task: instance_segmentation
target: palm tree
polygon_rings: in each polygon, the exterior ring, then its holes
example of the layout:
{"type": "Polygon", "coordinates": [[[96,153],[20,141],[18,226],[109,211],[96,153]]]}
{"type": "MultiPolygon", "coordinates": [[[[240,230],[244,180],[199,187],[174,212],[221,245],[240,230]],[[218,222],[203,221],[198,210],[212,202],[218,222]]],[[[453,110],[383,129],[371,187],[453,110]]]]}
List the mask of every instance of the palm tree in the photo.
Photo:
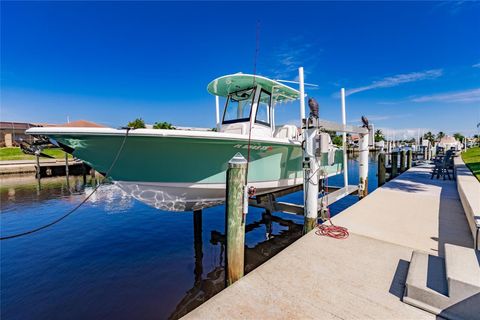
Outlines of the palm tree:
{"type": "Polygon", "coordinates": [[[454,133],[454,135],[453,135],[456,140],[462,142],[463,142],[463,141],[465,137],[460,133],[454,133]]]}
{"type": "Polygon", "coordinates": [[[435,137],[432,132],[428,131],[430,132],[425,133],[423,137],[426,140],[430,141],[432,144],[435,140],[435,137]]]}
{"type": "Polygon", "coordinates": [[[437,134],[437,140],[439,140],[440,141],[444,136],[445,138],[445,133],[441,131],[437,134]]]}
{"type": "Polygon", "coordinates": [[[384,140],[384,136],[382,131],[381,129],[377,129],[375,132],[374,136],[375,140],[375,142],[379,142],[384,140]]]}

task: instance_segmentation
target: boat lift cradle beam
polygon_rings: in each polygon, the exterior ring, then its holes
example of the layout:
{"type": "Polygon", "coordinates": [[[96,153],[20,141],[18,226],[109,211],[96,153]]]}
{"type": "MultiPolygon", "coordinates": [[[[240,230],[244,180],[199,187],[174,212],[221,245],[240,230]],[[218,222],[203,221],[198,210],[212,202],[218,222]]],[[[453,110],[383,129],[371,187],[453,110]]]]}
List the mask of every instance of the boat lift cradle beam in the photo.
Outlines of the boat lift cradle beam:
{"type": "Polygon", "coordinates": [[[364,135],[369,133],[369,129],[365,128],[366,127],[361,127],[349,125],[345,125],[338,123],[337,123],[330,121],[319,119],[319,128],[328,131],[332,131],[344,133],[355,133],[364,135]]]}
{"type": "MultiPolygon", "coordinates": [[[[299,204],[290,203],[279,201],[277,201],[278,198],[289,194],[303,190],[303,185],[299,185],[292,187],[277,190],[277,191],[260,194],[258,194],[253,198],[249,198],[249,206],[266,209],[271,212],[282,212],[291,214],[304,216],[304,206],[299,204]]],[[[358,186],[354,185],[350,185],[346,187],[341,187],[329,186],[328,188],[330,192],[322,197],[318,199],[318,217],[321,217],[320,213],[324,206],[326,204],[330,205],[340,200],[348,195],[355,195],[358,191],[358,186]]]]}

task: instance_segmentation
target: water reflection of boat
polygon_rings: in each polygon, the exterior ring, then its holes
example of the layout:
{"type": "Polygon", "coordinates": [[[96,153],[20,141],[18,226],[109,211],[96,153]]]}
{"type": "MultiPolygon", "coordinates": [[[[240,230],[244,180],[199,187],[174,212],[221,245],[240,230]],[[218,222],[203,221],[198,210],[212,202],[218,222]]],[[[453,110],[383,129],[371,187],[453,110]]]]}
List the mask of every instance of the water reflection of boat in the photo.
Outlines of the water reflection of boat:
{"type": "MultiPolygon", "coordinates": [[[[217,78],[208,85],[208,90],[211,94],[226,98],[223,120],[219,123],[218,132],[151,129],[138,129],[130,131],[123,150],[110,175],[120,188],[137,199],[162,210],[184,211],[212,206],[223,202],[225,197],[225,177],[228,161],[239,151],[247,159],[250,149],[250,163],[248,173],[249,184],[255,187],[258,192],[269,192],[303,183],[302,156],[301,141],[297,127],[292,125],[277,125],[275,121],[275,104],[297,100],[300,96],[299,91],[273,80],[259,76],[235,74],[217,78]]],[[[39,136],[46,136],[55,141],[65,150],[88,164],[101,173],[107,172],[128,131],[104,128],[39,127],[28,129],[27,133],[39,136]]],[[[329,174],[337,174],[343,169],[343,161],[341,149],[333,153],[335,162],[330,166],[326,155],[320,161],[324,171],[329,174]]]]}
{"type": "MultiPolygon", "coordinates": [[[[125,192],[120,188],[114,184],[107,184],[101,186],[88,200],[90,203],[102,205],[107,213],[114,213],[123,212],[129,209],[133,206],[133,199],[125,192]]],[[[92,186],[85,187],[85,193],[88,194],[92,192],[93,188],[92,186]]]]}
{"type": "MultiPolygon", "coordinates": [[[[225,236],[218,231],[212,231],[210,241],[211,244],[220,246],[220,250],[219,265],[215,267],[203,277],[202,227],[201,212],[194,212],[194,245],[195,255],[194,282],[192,288],[188,290],[182,300],[178,303],[176,308],[169,318],[172,319],[177,319],[183,316],[203,303],[225,288],[224,249],[225,251],[225,236]]],[[[296,240],[301,237],[303,229],[303,225],[290,220],[286,220],[264,213],[261,220],[246,225],[246,232],[251,232],[259,228],[265,227],[265,240],[259,242],[253,247],[245,246],[245,272],[248,273],[278,253],[296,240]],[[279,234],[272,235],[272,224],[274,223],[284,228],[279,234]]]]}

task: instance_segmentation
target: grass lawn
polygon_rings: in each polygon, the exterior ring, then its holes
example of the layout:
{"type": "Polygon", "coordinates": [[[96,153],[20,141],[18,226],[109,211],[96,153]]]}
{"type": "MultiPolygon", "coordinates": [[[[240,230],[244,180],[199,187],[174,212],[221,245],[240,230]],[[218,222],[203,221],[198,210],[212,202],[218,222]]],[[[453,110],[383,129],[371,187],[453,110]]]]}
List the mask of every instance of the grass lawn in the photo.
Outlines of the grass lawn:
{"type": "MultiPolygon", "coordinates": [[[[0,160],[35,160],[35,156],[29,155],[24,154],[19,147],[5,147],[4,148],[0,148],[0,160]]],[[[63,159],[65,158],[65,154],[61,149],[55,148],[51,148],[53,149],[44,149],[43,152],[44,153],[53,157],[63,159]]],[[[71,154],[68,158],[72,158],[71,154]]]]}
{"type": "Polygon", "coordinates": [[[463,159],[465,163],[477,178],[480,182],[480,147],[473,147],[475,148],[468,149],[466,152],[462,153],[462,159],[463,159]]]}

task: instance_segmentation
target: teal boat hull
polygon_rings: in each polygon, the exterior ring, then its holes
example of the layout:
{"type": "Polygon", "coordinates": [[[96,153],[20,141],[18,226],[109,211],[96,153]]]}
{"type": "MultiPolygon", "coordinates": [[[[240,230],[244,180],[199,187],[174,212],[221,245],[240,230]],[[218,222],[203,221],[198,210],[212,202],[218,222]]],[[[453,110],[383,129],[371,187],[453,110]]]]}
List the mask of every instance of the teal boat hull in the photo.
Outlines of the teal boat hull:
{"type": "MultiPolygon", "coordinates": [[[[156,130],[155,134],[143,134],[136,130],[127,137],[117,161],[113,163],[125,137],[120,129],[116,134],[61,132],[45,132],[41,133],[57,142],[77,158],[82,160],[103,175],[108,171],[112,180],[127,193],[139,200],[160,209],[175,211],[186,211],[199,209],[222,203],[225,198],[225,185],[228,162],[237,153],[241,153],[247,160],[249,146],[248,137],[241,135],[236,136],[211,133],[198,136],[181,134],[166,130],[156,130]]],[[[301,144],[297,141],[273,139],[254,140],[250,141],[250,159],[248,171],[248,185],[254,186],[258,192],[266,192],[297,185],[303,184],[302,153],[301,144]]],[[[337,150],[335,154],[334,165],[328,165],[326,153],[320,162],[323,172],[333,176],[343,171],[343,159],[341,150],[337,150]]]]}

